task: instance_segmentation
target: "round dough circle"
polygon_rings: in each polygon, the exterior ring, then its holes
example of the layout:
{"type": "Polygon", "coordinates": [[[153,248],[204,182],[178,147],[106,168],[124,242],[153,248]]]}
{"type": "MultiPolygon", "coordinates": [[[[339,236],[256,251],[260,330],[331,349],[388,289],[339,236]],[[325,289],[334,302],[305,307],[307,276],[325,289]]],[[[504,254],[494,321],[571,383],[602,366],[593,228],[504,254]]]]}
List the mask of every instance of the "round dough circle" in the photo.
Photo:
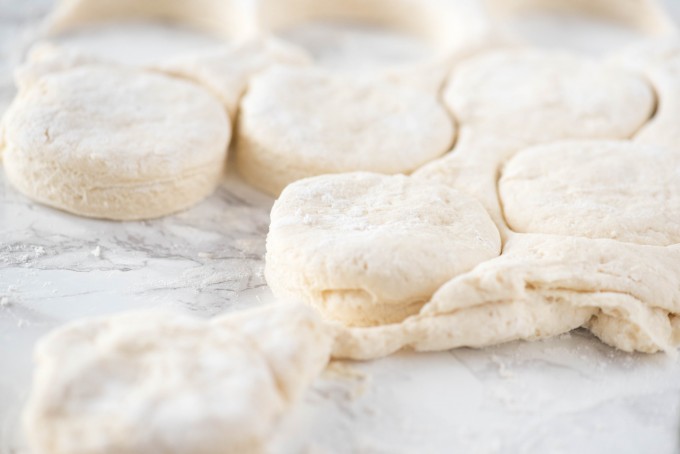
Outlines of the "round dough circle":
{"type": "Polygon", "coordinates": [[[191,83],[163,75],[115,66],[89,65],[48,74],[25,86],[9,109],[4,120],[4,167],[9,180],[15,187],[32,199],[80,215],[121,220],[153,218],[181,210],[195,204],[214,190],[222,173],[231,131],[229,120],[220,103],[205,90],[191,83]]]}
{"type": "Polygon", "coordinates": [[[499,254],[501,245],[499,233],[488,214],[475,199],[443,185],[432,184],[401,175],[390,176],[359,172],[336,175],[326,175],[298,181],[285,189],[273,207],[269,234],[267,238],[266,278],[275,295],[305,302],[319,309],[326,317],[349,325],[362,326],[397,322],[416,312],[444,282],[499,254]]]}
{"type": "Polygon", "coordinates": [[[286,405],[266,359],[247,337],[237,332],[199,320],[168,314],[143,312],[78,322],[55,331],[39,343],[35,353],[36,365],[32,394],[25,411],[24,420],[28,441],[35,451],[53,454],[136,453],[166,452],[171,453],[219,454],[226,452],[260,452],[286,405]]]}
{"type": "Polygon", "coordinates": [[[503,171],[499,184],[499,193],[509,226],[515,231],[578,236],[592,238],[606,238],[639,244],[663,246],[680,243],[680,156],[675,152],[656,146],[614,141],[569,141],[534,147],[521,152],[509,162],[503,171]]]}
{"type": "Polygon", "coordinates": [[[476,132],[500,138],[505,138],[533,144],[565,138],[579,139],[612,138],[628,138],[651,117],[654,107],[654,96],[651,87],[641,78],[614,67],[610,67],[594,60],[566,53],[524,50],[494,52],[468,60],[456,68],[444,93],[445,101],[462,127],[470,127],[476,132]]]}
{"type": "Polygon", "coordinates": [[[286,185],[303,178],[322,174],[358,171],[369,171],[387,174],[408,173],[443,154],[449,149],[454,137],[454,125],[446,111],[433,94],[402,84],[381,79],[342,76],[318,70],[278,67],[254,78],[242,102],[237,141],[237,162],[239,170],[248,182],[271,194],[278,195],[286,185]]]}

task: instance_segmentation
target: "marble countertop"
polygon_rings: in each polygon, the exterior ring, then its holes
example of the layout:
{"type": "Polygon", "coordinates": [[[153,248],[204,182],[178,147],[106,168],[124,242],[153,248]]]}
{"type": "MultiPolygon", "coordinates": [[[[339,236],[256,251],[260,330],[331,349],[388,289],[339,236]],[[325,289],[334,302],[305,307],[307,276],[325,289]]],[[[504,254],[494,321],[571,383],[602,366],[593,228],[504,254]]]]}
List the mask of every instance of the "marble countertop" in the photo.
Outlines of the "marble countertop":
{"type": "MultiPolygon", "coordinates": [[[[513,343],[483,350],[463,349],[431,354],[401,354],[369,363],[333,363],[307,394],[275,441],[276,453],[632,453],[652,452],[658,454],[680,452],[680,359],[671,356],[624,354],[603,345],[585,332],[577,331],[559,338],[531,343],[513,343]]],[[[30,385],[32,346],[37,338],[62,323],[83,317],[149,307],[169,307],[204,317],[265,303],[272,299],[262,274],[269,209],[273,201],[244,184],[231,172],[213,196],[186,212],[154,221],[119,223],[81,218],[35,204],[13,190],[0,171],[0,454],[23,453],[18,418],[30,385]]],[[[13,95],[10,72],[29,31],[49,7],[50,1],[0,1],[0,112],[13,95]]]]}

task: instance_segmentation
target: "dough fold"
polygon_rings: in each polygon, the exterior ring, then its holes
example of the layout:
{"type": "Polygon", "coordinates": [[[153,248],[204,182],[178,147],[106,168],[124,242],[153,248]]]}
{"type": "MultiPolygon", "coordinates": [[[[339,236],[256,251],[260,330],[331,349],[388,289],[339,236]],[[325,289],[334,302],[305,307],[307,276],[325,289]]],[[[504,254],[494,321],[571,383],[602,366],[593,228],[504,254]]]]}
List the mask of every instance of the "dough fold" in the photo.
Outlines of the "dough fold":
{"type": "Polygon", "coordinates": [[[263,453],[282,419],[328,362],[332,339],[321,322],[308,308],[298,305],[274,305],[262,309],[224,316],[207,321],[165,312],[136,312],[79,321],[58,329],[39,341],[35,352],[36,368],[31,395],[24,413],[26,437],[32,449],[42,454],[145,453],[163,452],[179,454],[263,453]]]}
{"type": "Polygon", "coordinates": [[[611,240],[599,240],[549,235],[528,234],[513,236],[507,243],[501,256],[483,263],[443,285],[419,313],[398,324],[364,328],[335,327],[338,332],[333,356],[344,358],[369,359],[386,355],[405,347],[420,351],[441,350],[464,346],[481,347],[519,339],[532,340],[554,336],[582,326],[588,328],[603,341],[625,351],[674,351],[679,341],[677,315],[680,311],[680,277],[677,272],[680,262],[680,248],[626,244],[611,240]]]}

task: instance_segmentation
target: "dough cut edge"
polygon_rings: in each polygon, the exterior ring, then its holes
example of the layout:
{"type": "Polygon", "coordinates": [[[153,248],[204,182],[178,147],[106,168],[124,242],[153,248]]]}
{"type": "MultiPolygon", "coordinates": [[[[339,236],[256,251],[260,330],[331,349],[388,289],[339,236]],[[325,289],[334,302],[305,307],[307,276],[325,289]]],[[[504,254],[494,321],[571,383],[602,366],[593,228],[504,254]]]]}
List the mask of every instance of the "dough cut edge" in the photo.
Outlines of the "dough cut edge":
{"type": "Polygon", "coordinates": [[[153,219],[181,211],[191,207],[212,194],[219,184],[224,172],[224,161],[161,180],[142,182],[124,182],[116,186],[107,181],[107,186],[97,186],[97,179],[82,182],[79,174],[73,172],[71,167],[64,167],[55,162],[50,163],[33,160],[10,157],[5,153],[4,167],[7,178],[16,189],[31,199],[46,205],[81,216],[122,221],[153,219]]]}

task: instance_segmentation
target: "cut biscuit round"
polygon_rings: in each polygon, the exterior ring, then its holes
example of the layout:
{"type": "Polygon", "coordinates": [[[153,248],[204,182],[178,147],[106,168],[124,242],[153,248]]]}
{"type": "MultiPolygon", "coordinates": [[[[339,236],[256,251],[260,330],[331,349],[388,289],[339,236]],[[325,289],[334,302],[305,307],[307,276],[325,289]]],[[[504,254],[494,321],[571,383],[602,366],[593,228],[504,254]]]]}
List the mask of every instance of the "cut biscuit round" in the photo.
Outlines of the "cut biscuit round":
{"type": "Polygon", "coordinates": [[[651,117],[654,107],[654,94],[648,83],[636,75],[591,59],[564,52],[544,52],[532,50],[513,50],[492,52],[469,60],[461,64],[452,75],[443,97],[462,128],[469,128],[475,132],[510,141],[522,141],[527,145],[563,139],[629,138],[651,117]]]}
{"type": "Polygon", "coordinates": [[[227,38],[251,36],[256,33],[253,14],[249,14],[249,3],[238,0],[147,0],[143,1],[131,0],[58,0],[51,14],[46,19],[42,27],[45,33],[52,35],[74,30],[85,26],[110,21],[133,20],[149,20],[168,21],[191,26],[227,38]]]}
{"type": "Polygon", "coordinates": [[[302,301],[316,307],[326,317],[348,325],[363,326],[398,322],[419,310],[441,284],[500,253],[500,239],[498,231],[487,213],[478,202],[462,193],[444,186],[415,180],[402,175],[390,176],[358,172],[335,175],[324,175],[299,181],[286,188],[272,210],[270,231],[267,238],[266,275],[268,283],[276,296],[302,301]]]}
{"type": "Polygon", "coordinates": [[[680,156],[674,151],[651,145],[612,141],[567,141],[533,147],[518,154],[506,165],[499,182],[499,193],[509,227],[518,232],[541,233],[612,239],[641,244],[663,246],[680,243],[680,156]]]}
{"type": "Polygon", "coordinates": [[[41,75],[24,85],[3,119],[4,141],[3,164],[9,181],[20,191],[34,200],[80,215],[119,220],[143,219],[163,216],[189,207],[213,192],[222,174],[231,132],[229,119],[220,103],[209,93],[197,85],[160,74],[105,64],[86,64],[41,75]]]}
{"type": "Polygon", "coordinates": [[[277,195],[286,185],[303,178],[322,174],[358,171],[367,171],[388,174],[407,173],[440,156],[448,150],[454,138],[455,128],[447,112],[433,94],[397,82],[369,77],[351,77],[308,68],[304,69],[276,67],[254,78],[242,102],[237,134],[236,158],[239,171],[249,183],[270,194],[277,195]]]}

